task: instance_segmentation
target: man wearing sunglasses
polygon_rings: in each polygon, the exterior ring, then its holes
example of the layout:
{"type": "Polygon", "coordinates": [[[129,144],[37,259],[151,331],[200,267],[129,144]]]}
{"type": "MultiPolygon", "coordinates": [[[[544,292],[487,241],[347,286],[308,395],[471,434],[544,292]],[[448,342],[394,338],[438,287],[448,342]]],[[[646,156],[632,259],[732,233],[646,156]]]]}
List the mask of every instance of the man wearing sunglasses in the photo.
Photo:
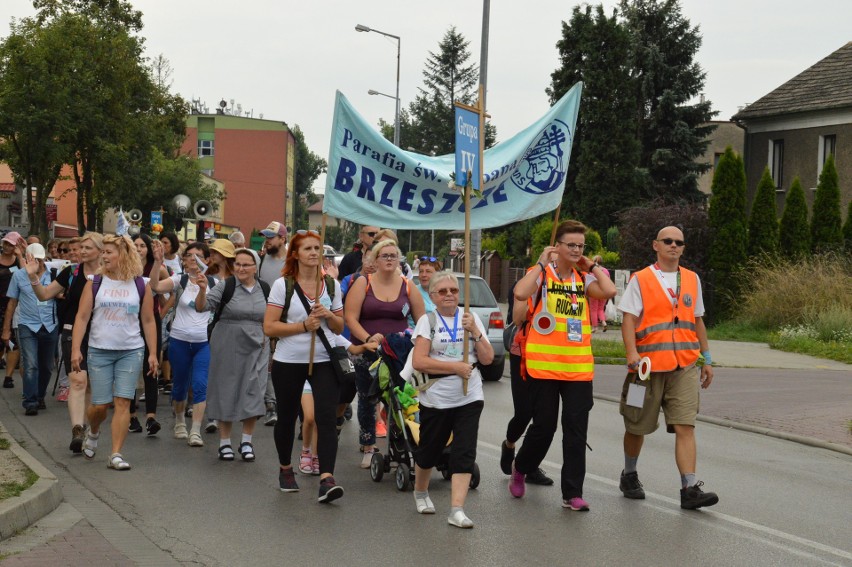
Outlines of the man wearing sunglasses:
{"type": "Polygon", "coordinates": [[[624,439],[625,467],[620,478],[620,489],[625,497],[632,499],[645,499],[645,494],[637,472],[637,463],[644,437],[657,429],[659,412],[662,406],[668,432],[675,434],[675,459],[681,478],[681,509],[695,509],[716,504],[719,496],[702,490],[703,482],[696,480],[696,443],[694,433],[695,422],[699,407],[699,386],[707,389],[714,378],[706,331],[703,321],[704,307],[700,281],[697,274],[678,265],[685,247],[683,232],[675,226],[669,226],[660,230],[652,245],[658,259],[655,263],[636,273],[629,283],[618,307],[624,316],[622,330],[629,371],[623,387],[620,408],[626,428],[624,439]],[[645,356],[650,362],[650,374],[644,381],[637,378],[640,362],[645,356]]]}
{"type": "Polygon", "coordinates": [[[380,230],[377,226],[366,225],[361,227],[357,241],[353,250],[344,255],[338,267],[338,280],[341,281],[347,276],[360,270],[364,253],[370,249],[374,243],[374,239],[380,230]]]}

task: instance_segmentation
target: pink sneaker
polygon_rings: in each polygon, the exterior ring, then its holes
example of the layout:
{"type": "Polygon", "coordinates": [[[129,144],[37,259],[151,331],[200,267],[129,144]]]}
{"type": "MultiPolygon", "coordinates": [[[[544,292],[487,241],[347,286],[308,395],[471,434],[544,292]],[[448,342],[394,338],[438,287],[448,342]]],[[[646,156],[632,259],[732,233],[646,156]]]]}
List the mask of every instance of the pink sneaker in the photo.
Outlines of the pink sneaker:
{"type": "Polygon", "coordinates": [[[512,467],[511,478],[509,482],[509,491],[513,497],[520,498],[524,496],[525,492],[525,475],[521,473],[517,472],[513,463],[512,467]]]}
{"type": "Polygon", "coordinates": [[[376,438],[387,438],[387,427],[385,421],[377,421],[376,426],[376,438]]]}
{"type": "Polygon", "coordinates": [[[568,500],[563,500],[562,507],[570,509],[574,511],[589,511],[590,509],[589,504],[581,497],[575,497],[568,500]]]}
{"type": "Polygon", "coordinates": [[[319,460],[317,455],[313,455],[312,458],[312,470],[311,474],[315,476],[316,476],[320,475],[320,471],[319,460]]]}
{"type": "Polygon", "coordinates": [[[306,452],[302,451],[300,458],[299,471],[303,474],[309,475],[312,474],[312,457],[310,452],[306,452]]]}
{"type": "Polygon", "coordinates": [[[69,393],[69,387],[65,386],[61,386],[57,395],[55,399],[59,402],[67,402],[68,397],[69,393]]]}

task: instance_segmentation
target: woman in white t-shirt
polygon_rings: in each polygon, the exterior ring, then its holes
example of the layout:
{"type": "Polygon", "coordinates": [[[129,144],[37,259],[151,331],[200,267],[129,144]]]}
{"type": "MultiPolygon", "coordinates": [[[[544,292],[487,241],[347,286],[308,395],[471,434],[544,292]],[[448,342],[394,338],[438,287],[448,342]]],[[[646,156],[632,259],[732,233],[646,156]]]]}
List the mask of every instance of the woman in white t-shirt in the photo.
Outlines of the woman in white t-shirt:
{"type": "Polygon", "coordinates": [[[200,274],[198,259],[205,263],[209,260],[209,249],[204,242],[195,242],[187,246],[184,254],[185,274],[174,274],[166,279],[159,280],[159,267],[164,259],[164,247],[161,241],[153,241],[154,265],[151,272],[153,276],[151,286],[154,291],[161,294],[175,292],[178,297],[175,310],[175,317],[171,325],[169,350],[172,369],[172,398],[175,416],[174,437],[178,439],[188,439],[188,446],[199,447],[204,445],[200,432],[206,407],[208,374],[210,363],[210,351],[207,334],[207,327],[210,317],[208,312],[198,312],[195,308],[195,300],[201,289],[196,282],[200,274]],[[190,384],[193,392],[192,421],[189,435],[184,419],[190,384]]]}
{"type": "Polygon", "coordinates": [[[264,331],[267,336],[279,338],[274,355],[271,375],[278,403],[278,418],[274,433],[280,466],[279,487],[284,492],[299,491],[291,462],[296,420],[304,385],[307,379],[312,388],[318,437],[317,450],[320,472],[319,502],[326,503],[343,496],[343,488],[337,485],[333,476],[337,450],[336,411],[340,395],[340,388],[327,351],[319,337],[313,338],[314,333],[323,332],[331,345],[335,344],[335,335],[343,331],[343,303],[339,282],[327,276],[318,278],[323,250],[318,232],[299,230],[290,241],[283,271],[284,277],[274,280],[264,320],[264,331]],[[312,373],[308,375],[312,339],[314,340],[312,373]],[[299,293],[304,295],[310,311],[305,309],[299,293]],[[289,308],[283,321],[281,315],[286,304],[289,308]],[[294,291],[288,301],[288,288],[294,291]],[[326,286],[333,285],[333,291],[326,286]]]}
{"type": "Polygon", "coordinates": [[[447,523],[462,528],[473,528],[473,523],[465,514],[463,508],[475,463],[479,421],[484,404],[481,374],[475,363],[487,365],[493,361],[494,351],[486,336],[486,330],[476,313],[463,313],[459,308],[459,281],[450,271],[441,271],[432,277],[429,284],[430,297],[436,306],[436,325],[432,327],[428,314],[420,317],[414,331],[413,367],[418,371],[440,378],[418,396],[420,407],[420,442],[415,452],[415,482],[414,495],[417,511],[422,514],[435,514],[435,508],[428,493],[431,470],[438,462],[451,434],[453,441],[450,449],[449,470],[451,476],[451,509],[447,523]],[[463,350],[468,348],[468,362],[463,362],[463,350]],[[468,379],[466,396],[463,390],[463,378],[468,379]],[[464,332],[468,331],[468,344],[464,344],[464,332]]]}
{"type": "Polygon", "coordinates": [[[141,261],[132,241],[127,236],[105,236],[103,242],[100,273],[87,282],[82,294],[72,333],[71,365],[74,372],[80,372],[82,360],[81,344],[90,320],[87,361],[91,394],[91,404],[87,412],[89,428],[83,451],[87,459],[94,459],[100,433],[100,426],[106,417],[109,405],[114,403],[114,412],[111,424],[112,451],[107,467],[117,470],[127,470],[131,466],[123,458],[120,452],[128,432],[130,403],[135,393],[137,380],[142,370],[146,343],[149,351],[148,363],[151,374],[156,375],[159,366],[156,345],[156,327],[153,310],[153,297],[149,286],[143,282],[141,261]]]}

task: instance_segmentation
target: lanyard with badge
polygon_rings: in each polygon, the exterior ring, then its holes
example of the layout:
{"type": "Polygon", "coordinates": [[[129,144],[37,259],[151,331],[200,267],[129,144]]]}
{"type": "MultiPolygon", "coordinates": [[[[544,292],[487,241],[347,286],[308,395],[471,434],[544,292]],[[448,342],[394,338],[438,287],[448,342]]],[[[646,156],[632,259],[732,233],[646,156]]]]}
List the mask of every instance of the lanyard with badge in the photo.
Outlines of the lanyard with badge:
{"type": "Polygon", "coordinates": [[[679,321],[679,318],[677,314],[679,299],[681,288],[681,274],[679,269],[677,270],[676,277],[676,290],[674,290],[669,286],[664,274],[658,264],[659,263],[655,263],[654,266],[659,276],[660,282],[673,300],[673,304],[674,316],[673,320],[676,325],[679,321]]]}
{"type": "Polygon", "coordinates": [[[453,329],[451,331],[446,321],[441,314],[436,311],[436,313],[440,318],[445,330],[450,337],[451,342],[444,351],[444,355],[451,358],[457,358],[461,356],[461,350],[456,344],[458,333],[458,316],[459,310],[456,308],[454,319],[453,329]]]}
{"type": "MultiPolygon", "coordinates": [[[[578,317],[579,313],[579,302],[576,277],[576,272],[572,267],[571,274],[571,292],[570,296],[571,304],[571,313],[566,317],[567,329],[567,341],[577,343],[582,342],[582,317],[578,317]]],[[[561,283],[563,283],[562,277],[557,271],[557,275],[561,283]]]]}

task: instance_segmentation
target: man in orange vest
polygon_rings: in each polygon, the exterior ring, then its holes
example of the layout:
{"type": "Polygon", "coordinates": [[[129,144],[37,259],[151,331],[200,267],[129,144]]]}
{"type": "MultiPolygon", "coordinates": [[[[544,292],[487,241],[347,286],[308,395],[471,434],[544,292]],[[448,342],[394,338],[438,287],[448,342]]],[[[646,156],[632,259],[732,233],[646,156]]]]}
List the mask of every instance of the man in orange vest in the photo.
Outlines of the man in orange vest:
{"type": "Polygon", "coordinates": [[[587,297],[606,300],[616,295],[615,286],[602,270],[584,255],[586,227],[580,222],[569,220],[559,224],[555,234],[555,246],[546,247],[535,266],[515,285],[515,302],[527,302],[533,317],[524,348],[524,355],[532,414],[532,423],[512,465],[509,492],[518,499],[525,494],[525,475],[536,472],[548,452],[557,427],[560,397],[562,401],[563,461],[561,475],[562,507],[577,511],[589,511],[589,505],[583,498],[583,485],[585,474],[585,455],[589,413],[593,404],[593,390],[594,360],[591,347],[591,328],[587,297]]]}
{"type": "Polygon", "coordinates": [[[626,498],[643,500],[645,496],[636,468],[644,437],[657,429],[659,412],[662,406],[668,431],[675,434],[675,459],[681,478],[681,509],[695,509],[716,504],[719,496],[702,490],[703,482],[696,480],[696,446],[694,428],[699,406],[699,386],[708,388],[714,377],[706,330],[702,318],[704,311],[700,280],[694,272],[678,265],[685,246],[683,232],[673,225],[659,231],[653,245],[658,262],[636,273],[629,283],[618,307],[623,314],[622,334],[626,350],[629,371],[623,387],[620,408],[626,431],[624,437],[625,467],[621,474],[620,489],[626,498]],[[646,369],[651,372],[645,377],[646,369]]]}

